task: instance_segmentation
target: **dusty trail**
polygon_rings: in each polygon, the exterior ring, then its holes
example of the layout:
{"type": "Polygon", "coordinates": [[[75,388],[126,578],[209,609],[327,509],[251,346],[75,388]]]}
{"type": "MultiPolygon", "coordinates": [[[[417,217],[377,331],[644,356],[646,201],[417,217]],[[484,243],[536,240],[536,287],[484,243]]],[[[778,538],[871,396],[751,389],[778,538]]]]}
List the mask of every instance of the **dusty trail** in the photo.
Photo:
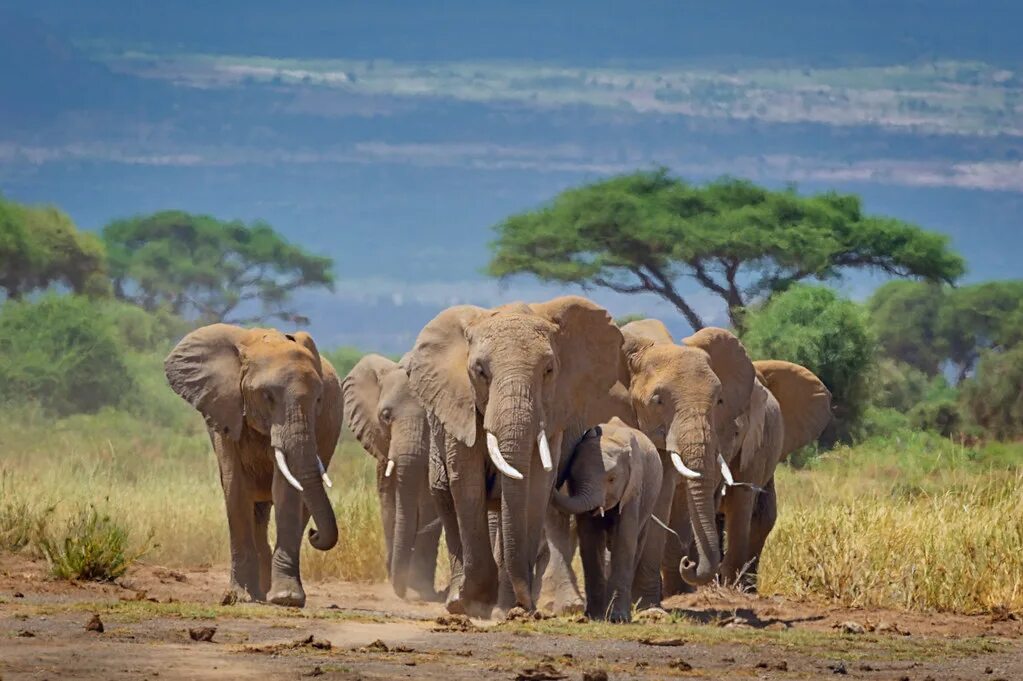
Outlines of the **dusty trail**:
{"type": "Polygon", "coordinates": [[[567,618],[511,623],[473,622],[465,632],[435,623],[442,610],[438,604],[403,602],[393,597],[388,586],[325,582],[307,584],[310,604],[302,611],[259,605],[219,606],[227,575],[221,569],[174,570],[140,565],[117,585],[71,584],[46,580],[43,564],[0,554],[0,676],[4,679],[253,679],[258,678],[421,679],[585,679],[585,673],[603,669],[610,679],[717,678],[809,679],[813,678],[916,679],[1023,679],[1023,626],[1014,618],[999,616],[954,616],[829,608],[718,591],[669,600],[672,620],[620,626],[575,622],[567,618]],[[212,642],[193,642],[188,629],[217,627],[212,642]],[[101,634],[84,629],[93,614],[99,614],[105,628],[101,634]]]}

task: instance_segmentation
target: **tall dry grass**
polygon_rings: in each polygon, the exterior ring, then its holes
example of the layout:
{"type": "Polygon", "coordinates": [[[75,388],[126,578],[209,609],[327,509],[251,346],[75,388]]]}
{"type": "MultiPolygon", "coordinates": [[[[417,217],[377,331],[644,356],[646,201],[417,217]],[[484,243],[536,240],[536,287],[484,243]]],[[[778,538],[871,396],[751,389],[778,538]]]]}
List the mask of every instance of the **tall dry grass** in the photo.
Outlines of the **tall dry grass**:
{"type": "MultiPolygon", "coordinates": [[[[803,471],[783,469],[779,474],[780,517],[761,564],[761,592],[800,598],[831,601],[851,605],[966,612],[1006,608],[1023,613],[1023,445],[991,445],[975,451],[929,435],[904,433],[829,453],[803,471]]],[[[31,409],[23,409],[0,418],[0,469],[4,470],[3,503],[41,511],[51,506],[57,523],[91,503],[126,527],[134,541],[143,542],[152,531],[155,544],[144,560],[170,565],[225,564],[228,560],[227,528],[214,457],[199,418],[187,427],[161,427],[116,410],[54,421],[31,409]]],[[[305,547],[303,572],[311,578],[331,577],[349,580],[380,580],[386,576],[372,461],[351,439],[345,439],[330,469],[335,485],[331,492],[341,531],[340,545],[326,554],[305,547]]],[[[20,530],[16,523],[8,531],[13,538],[20,530]]]]}

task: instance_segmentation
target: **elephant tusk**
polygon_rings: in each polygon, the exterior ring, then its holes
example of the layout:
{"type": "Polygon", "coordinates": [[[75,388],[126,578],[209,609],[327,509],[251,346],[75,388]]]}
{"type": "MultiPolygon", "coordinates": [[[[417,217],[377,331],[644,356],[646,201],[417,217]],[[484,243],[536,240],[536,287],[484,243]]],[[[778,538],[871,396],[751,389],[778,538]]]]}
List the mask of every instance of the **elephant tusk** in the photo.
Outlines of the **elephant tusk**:
{"type": "Polygon", "coordinates": [[[605,517],[605,511],[603,506],[600,506],[598,510],[599,510],[599,514],[601,518],[605,517]]]}
{"type": "Polygon", "coordinates": [[[486,432],[486,440],[488,452],[493,465],[503,474],[513,479],[518,480],[523,479],[523,475],[506,461],[500,451],[496,436],[489,432],[486,432]]]}
{"type": "Polygon", "coordinates": [[[395,461],[389,458],[385,469],[384,476],[389,478],[392,474],[395,466],[395,461]]]}
{"type": "Polygon", "coordinates": [[[734,478],[726,462],[720,452],[718,455],[718,461],[724,481],[727,486],[735,486],[734,478]]]}
{"type": "Polygon", "coordinates": [[[670,454],[671,459],[677,471],[684,477],[688,479],[698,479],[702,477],[702,474],[685,466],[678,452],[672,451],[670,454]]]}
{"type": "Polygon", "coordinates": [[[317,459],[318,463],[321,477],[325,486],[332,489],[332,482],[327,473],[323,463],[318,457],[317,459]]]}
{"type": "Polygon", "coordinates": [[[301,492],[304,491],[303,487],[293,475],[287,465],[283,451],[279,448],[275,448],[275,457],[276,463],[280,471],[287,482],[297,490],[301,492]]]}
{"type": "Polygon", "coordinates": [[[544,429],[541,429],[538,438],[539,453],[542,465],[545,471],[551,471],[553,468],[551,454],[546,434],[544,429]]]}

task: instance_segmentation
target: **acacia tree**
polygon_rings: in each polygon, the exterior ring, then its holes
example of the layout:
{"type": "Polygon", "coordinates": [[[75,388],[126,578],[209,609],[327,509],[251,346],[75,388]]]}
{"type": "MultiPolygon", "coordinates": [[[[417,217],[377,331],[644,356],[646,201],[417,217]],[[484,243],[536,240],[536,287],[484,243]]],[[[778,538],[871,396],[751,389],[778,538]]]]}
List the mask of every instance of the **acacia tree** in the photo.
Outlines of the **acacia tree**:
{"type": "Polygon", "coordinates": [[[332,259],[311,254],[288,242],[262,221],[247,225],[239,221],[223,221],[207,215],[196,215],[178,211],[166,211],[113,222],[102,231],[109,255],[115,295],[150,310],[166,307],[178,315],[210,322],[253,323],[275,318],[302,324],[309,321],[289,307],[291,293],[302,287],[333,287],[332,259]]]}
{"type": "Polygon", "coordinates": [[[63,285],[78,294],[101,295],[109,291],[104,250],[101,241],[92,234],[80,232],[66,214],[51,206],[26,206],[0,197],[0,285],[9,299],[15,300],[32,291],[47,288],[55,284],[63,285]]]}
{"type": "Polygon", "coordinates": [[[701,186],[690,184],[661,170],[624,175],[565,191],[544,207],[511,216],[497,226],[488,273],[499,278],[526,272],[545,280],[603,287],[622,293],[653,292],[673,304],[695,330],[704,327],[704,321],[679,289],[680,278],[689,277],[725,302],[732,324],[741,331],[744,311],[751,302],[760,301],[800,280],[832,280],[848,269],[874,269],[895,276],[952,282],[964,272],[964,261],[949,249],[947,238],[895,219],[864,215],[857,196],[828,193],[802,197],[793,190],[772,191],[742,180],[726,178],[701,186]]]}

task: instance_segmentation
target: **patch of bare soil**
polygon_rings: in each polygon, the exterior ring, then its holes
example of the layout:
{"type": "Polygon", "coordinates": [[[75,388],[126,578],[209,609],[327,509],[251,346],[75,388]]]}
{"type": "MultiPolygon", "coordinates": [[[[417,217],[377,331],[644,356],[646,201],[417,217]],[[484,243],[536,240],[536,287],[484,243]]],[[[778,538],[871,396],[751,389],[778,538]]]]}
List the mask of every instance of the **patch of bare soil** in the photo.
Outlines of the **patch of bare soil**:
{"type": "Polygon", "coordinates": [[[521,618],[503,624],[448,616],[439,604],[405,603],[392,595],[388,586],[325,582],[307,583],[308,606],[301,610],[261,604],[219,605],[228,578],[224,569],[173,569],[141,565],[116,584],[77,584],[48,580],[43,563],[0,553],[0,678],[10,679],[263,679],[270,678],[381,679],[565,679],[599,681],[606,679],[724,678],[799,679],[815,678],[910,679],[1023,679],[1023,632],[1018,621],[1007,612],[973,617],[834,608],[713,590],[668,600],[665,616],[628,626],[578,622],[575,618],[521,618]],[[95,618],[102,626],[86,627],[95,618]]]}

